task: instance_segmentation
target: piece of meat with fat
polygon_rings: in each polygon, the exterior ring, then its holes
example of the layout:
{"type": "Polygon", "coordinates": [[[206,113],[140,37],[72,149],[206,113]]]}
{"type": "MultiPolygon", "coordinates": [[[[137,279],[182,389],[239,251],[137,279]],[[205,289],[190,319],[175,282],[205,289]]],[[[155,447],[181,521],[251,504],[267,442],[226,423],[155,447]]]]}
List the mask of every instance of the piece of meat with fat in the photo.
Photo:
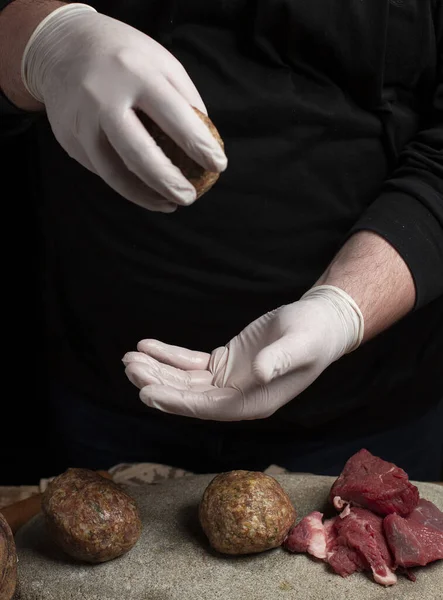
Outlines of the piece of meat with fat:
{"type": "Polygon", "coordinates": [[[352,507],[344,518],[338,517],[334,520],[335,539],[331,539],[328,545],[327,560],[336,572],[343,576],[347,576],[350,562],[355,564],[355,570],[371,570],[375,581],[383,585],[393,585],[398,581],[394,572],[395,566],[384,535],[383,526],[383,518],[365,509],[352,507]],[[347,561],[342,560],[345,553],[347,561]]]}
{"type": "Polygon", "coordinates": [[[410,483],[407,473],[396,465],[371,454],[368,450],[362,449],[348,459],[340,475],[331,487],[330,498],[336,509],[340,511],[349,503],[355,506],[366,508],[382,516],[394,513],[404,516],[409,515],[417,505],[419,498],[419,492],[417,487],[410,483]]]}
{"type": "Polygon", "coordinates": [[[316,511],[303,518],[297,525],[293,527],[285,541],[284,547],[291,552],[306,552],[327,562],[335,572],[343,577],[347,577],[355,572],[367,570],[373,572],[374,580],[383,585],[394,585],[398,579],[393,571],[394,567],[393,560],[384,537],[383,526],[383,519],[367,510],[358,508],[351,508],[346,511],[346,516],[341,515],[327,520],[322,524],[322,514],[316,511]]]}
{"type": "MultiPolygon", "coordinates": [[[[339,574],[343,577],[347,577],[355,572],[364,571],[368,566],[362,555],[356,550],[343,543],[343,540],[338,541],[337,521],[344,515],[328,519],[324,523],[327,550],[326,557],[326,562],[328,562],[335,572],[339,574]]],[[[347,514],[349,514],[349,509],[347,514]]]]}
{"type": "Polygon", "coordinates": [[[326,540],[325,527],[322,521],[323,514],[317,511],[315,511],[305,517],[296,525],[290,531],[283,545],[288,551],[302,553],[307,552],[313,556],[320,559],[325,559],[327,554],[326,549],[326,540]]]}
{"type": "Polygon", "coordinates": [[[418,505],[408,517],[404,518],[398,515],[388,515],[383,522],[384,529],[388,544],[394,556],[396,564],[403,567],[424,566],[434,561],[443,559],[443,513],[431,502],[421,498],[418,505]]]}

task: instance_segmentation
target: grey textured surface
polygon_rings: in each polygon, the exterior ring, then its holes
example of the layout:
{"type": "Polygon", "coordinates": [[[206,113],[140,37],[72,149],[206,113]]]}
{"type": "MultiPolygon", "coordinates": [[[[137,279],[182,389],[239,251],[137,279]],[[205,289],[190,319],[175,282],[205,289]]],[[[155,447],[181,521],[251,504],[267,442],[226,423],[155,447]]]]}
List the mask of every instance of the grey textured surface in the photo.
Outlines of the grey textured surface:
{"type": "MultiPolygon", "coordinates": [[[[212,476],[193,476],[158,484],[128,489],[138,503],[142,514],[144,530],[138,544],[124,557],[102,565],[88,566],[75,564],[58,551],[47,538],[41,517],[36,517],[16,535],[19,559],[19,586],[17,600],[296,600],[443,600],[443,561],[414,570],[418,580],[414,583],[400,576],[398,585],[389,588],[381,587],[364,574],[355,574],[346,579],[330,572],[326,565],[307,556],[290,554],[279,548],[257,555],[245,557],[224,557],[211,551],[201,531],[197,517],[197,505],[212,476]]],[[[333,478],[294,474],[276,476],[291,498],[301,518],[312,510],[323,510],[333,478]]],[[[432,484],[418,484],[422,496],[432,501],[443,511],[443,488],[432,484]]]]}

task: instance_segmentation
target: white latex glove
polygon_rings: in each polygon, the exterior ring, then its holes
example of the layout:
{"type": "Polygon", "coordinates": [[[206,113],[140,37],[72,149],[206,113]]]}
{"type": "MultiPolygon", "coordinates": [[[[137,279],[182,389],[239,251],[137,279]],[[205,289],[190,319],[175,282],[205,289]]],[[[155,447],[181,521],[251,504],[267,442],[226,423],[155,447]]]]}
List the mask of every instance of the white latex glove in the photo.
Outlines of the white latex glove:
{"type": "Polygon", "coordinates": [[[303,391],[333,362],[359,346],[363,337],[364,321],[360,310],[352,298],[338,287],[324,285],[313,288],[295,303],[283,306],[261,317],[249,325],[226,345],[208,354],[168,345],[155,340],[139,341],[138,352],[128,352],[123,359],[126,374],[130,381],[140,389],[140,399],[149,406],[172,414],[223,421],[248,420],[268,417],[303,391]]]}
{"type": "Polygon", "coordinates": [[[137,204],[154,211],[172,212],[180,205],[189,205],[197,198],[195,189],[163,153],[138,119],[134,109],[141,109],[194,160],[209,171],[220,172],[227,166],[226,158],[219,144],[193,110],[192,105],[207,115],[203,101],[182,65],[164,48],[148,36],[123,23],[98,13],[91,7],[81,4],[70,4],[56,10],[40,23],[27,44],[22,60],[22,79],[29,92],[45,106],[48,118],[56,138],[69,155],[102,179],[121,195],[137,204]]]}

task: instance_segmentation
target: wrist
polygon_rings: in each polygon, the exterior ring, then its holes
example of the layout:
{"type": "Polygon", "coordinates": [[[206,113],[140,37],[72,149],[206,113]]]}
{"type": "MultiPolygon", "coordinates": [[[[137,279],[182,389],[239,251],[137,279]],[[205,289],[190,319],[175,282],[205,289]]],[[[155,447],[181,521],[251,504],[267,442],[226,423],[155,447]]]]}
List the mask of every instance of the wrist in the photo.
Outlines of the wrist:
{"type": "Polygon", "coordinates": [[[76,18],[87,13],[96,13],[95,9],[87,4],[77,3],[63,4],[51,12],[40,22],[32,33],[24,49],[21,62],[21,79],[29,95],[40,103],[44,102],[43,84],[50,76],[51,69],[57,64],[59,57],[63,55],[66,48],[67,38],[72,30],[71,25],[76,18]],[[69,25],[68,31],[65,25],[69,25]]]}
{"type": "Polygon", "coordinates": [[[336,286],[325,284],[323,285],[317,285],[309,290],[302,296],[300,300],[307,300],[311,299],[320,301],[327,304],[331,312],[331,319],[334,319],[336,323],[335,331],[337,332],[335,354],[337,359],[344,355],[357,349],[360,345],[364,336],[364,317],[359,307],[353,298],[346,292],[342,289],[336,286]],[[342,331],[342,335],[338,334],[342,331]]]}
{"type": "Polygon", "coordinates": [[[56,0],[16,0],[1,10],[0,17],[0,87],[9,100],[19,108],[30,111],[43,110],[43,105],[30,95],[21,79],[21,61],[25,47],[34,30],[46,16],[66,3],[56,0]]]}
{"type": "Polygon", "coordinates": [[[385,239],[370,231],[360,231],[352,236],[337,254],[315,285],[327,285],[336,286],[349,294],[358,305],[365,319],[365,328],[364,341],[371,339],[389,327],[412,310],[415,300],[415,286],[410,272],[400,255],[385,239]]]}

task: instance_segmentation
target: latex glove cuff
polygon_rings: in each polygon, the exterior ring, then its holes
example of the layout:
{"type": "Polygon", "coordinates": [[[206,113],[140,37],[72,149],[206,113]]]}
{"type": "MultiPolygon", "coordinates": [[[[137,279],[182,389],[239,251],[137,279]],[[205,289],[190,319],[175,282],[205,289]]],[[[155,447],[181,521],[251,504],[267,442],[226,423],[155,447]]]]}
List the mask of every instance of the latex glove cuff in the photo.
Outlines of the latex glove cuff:
{"type": "Polygon", "coordinates": [[[27,91],[38,101],[43,104],[44,100],[41,90],[40,82],[42,81],[48,52],[47,47],[54,53],[59,43],[64,43],[59,38],[59,31],[61,25],[81,14],[88,12],[97,12],[93,7],[86,4],[76,3],[60,7],[55,10],[42,20],[32,34],[24,50],[21,62],[21,79],[27,91]]]}
{"type": "Polygon", "coordinates": [[[326,300],[334,307],[338,317],[341,321],[346,334],[347,343],[340,353],[343,355],[351,352],[357,349],[360,345],[364,336],[364,317],[359,307],[352,297],[340,288],[330,285],[321,285],[312,288],[301,297],[301,300],[319,298],[326,300]]]}

